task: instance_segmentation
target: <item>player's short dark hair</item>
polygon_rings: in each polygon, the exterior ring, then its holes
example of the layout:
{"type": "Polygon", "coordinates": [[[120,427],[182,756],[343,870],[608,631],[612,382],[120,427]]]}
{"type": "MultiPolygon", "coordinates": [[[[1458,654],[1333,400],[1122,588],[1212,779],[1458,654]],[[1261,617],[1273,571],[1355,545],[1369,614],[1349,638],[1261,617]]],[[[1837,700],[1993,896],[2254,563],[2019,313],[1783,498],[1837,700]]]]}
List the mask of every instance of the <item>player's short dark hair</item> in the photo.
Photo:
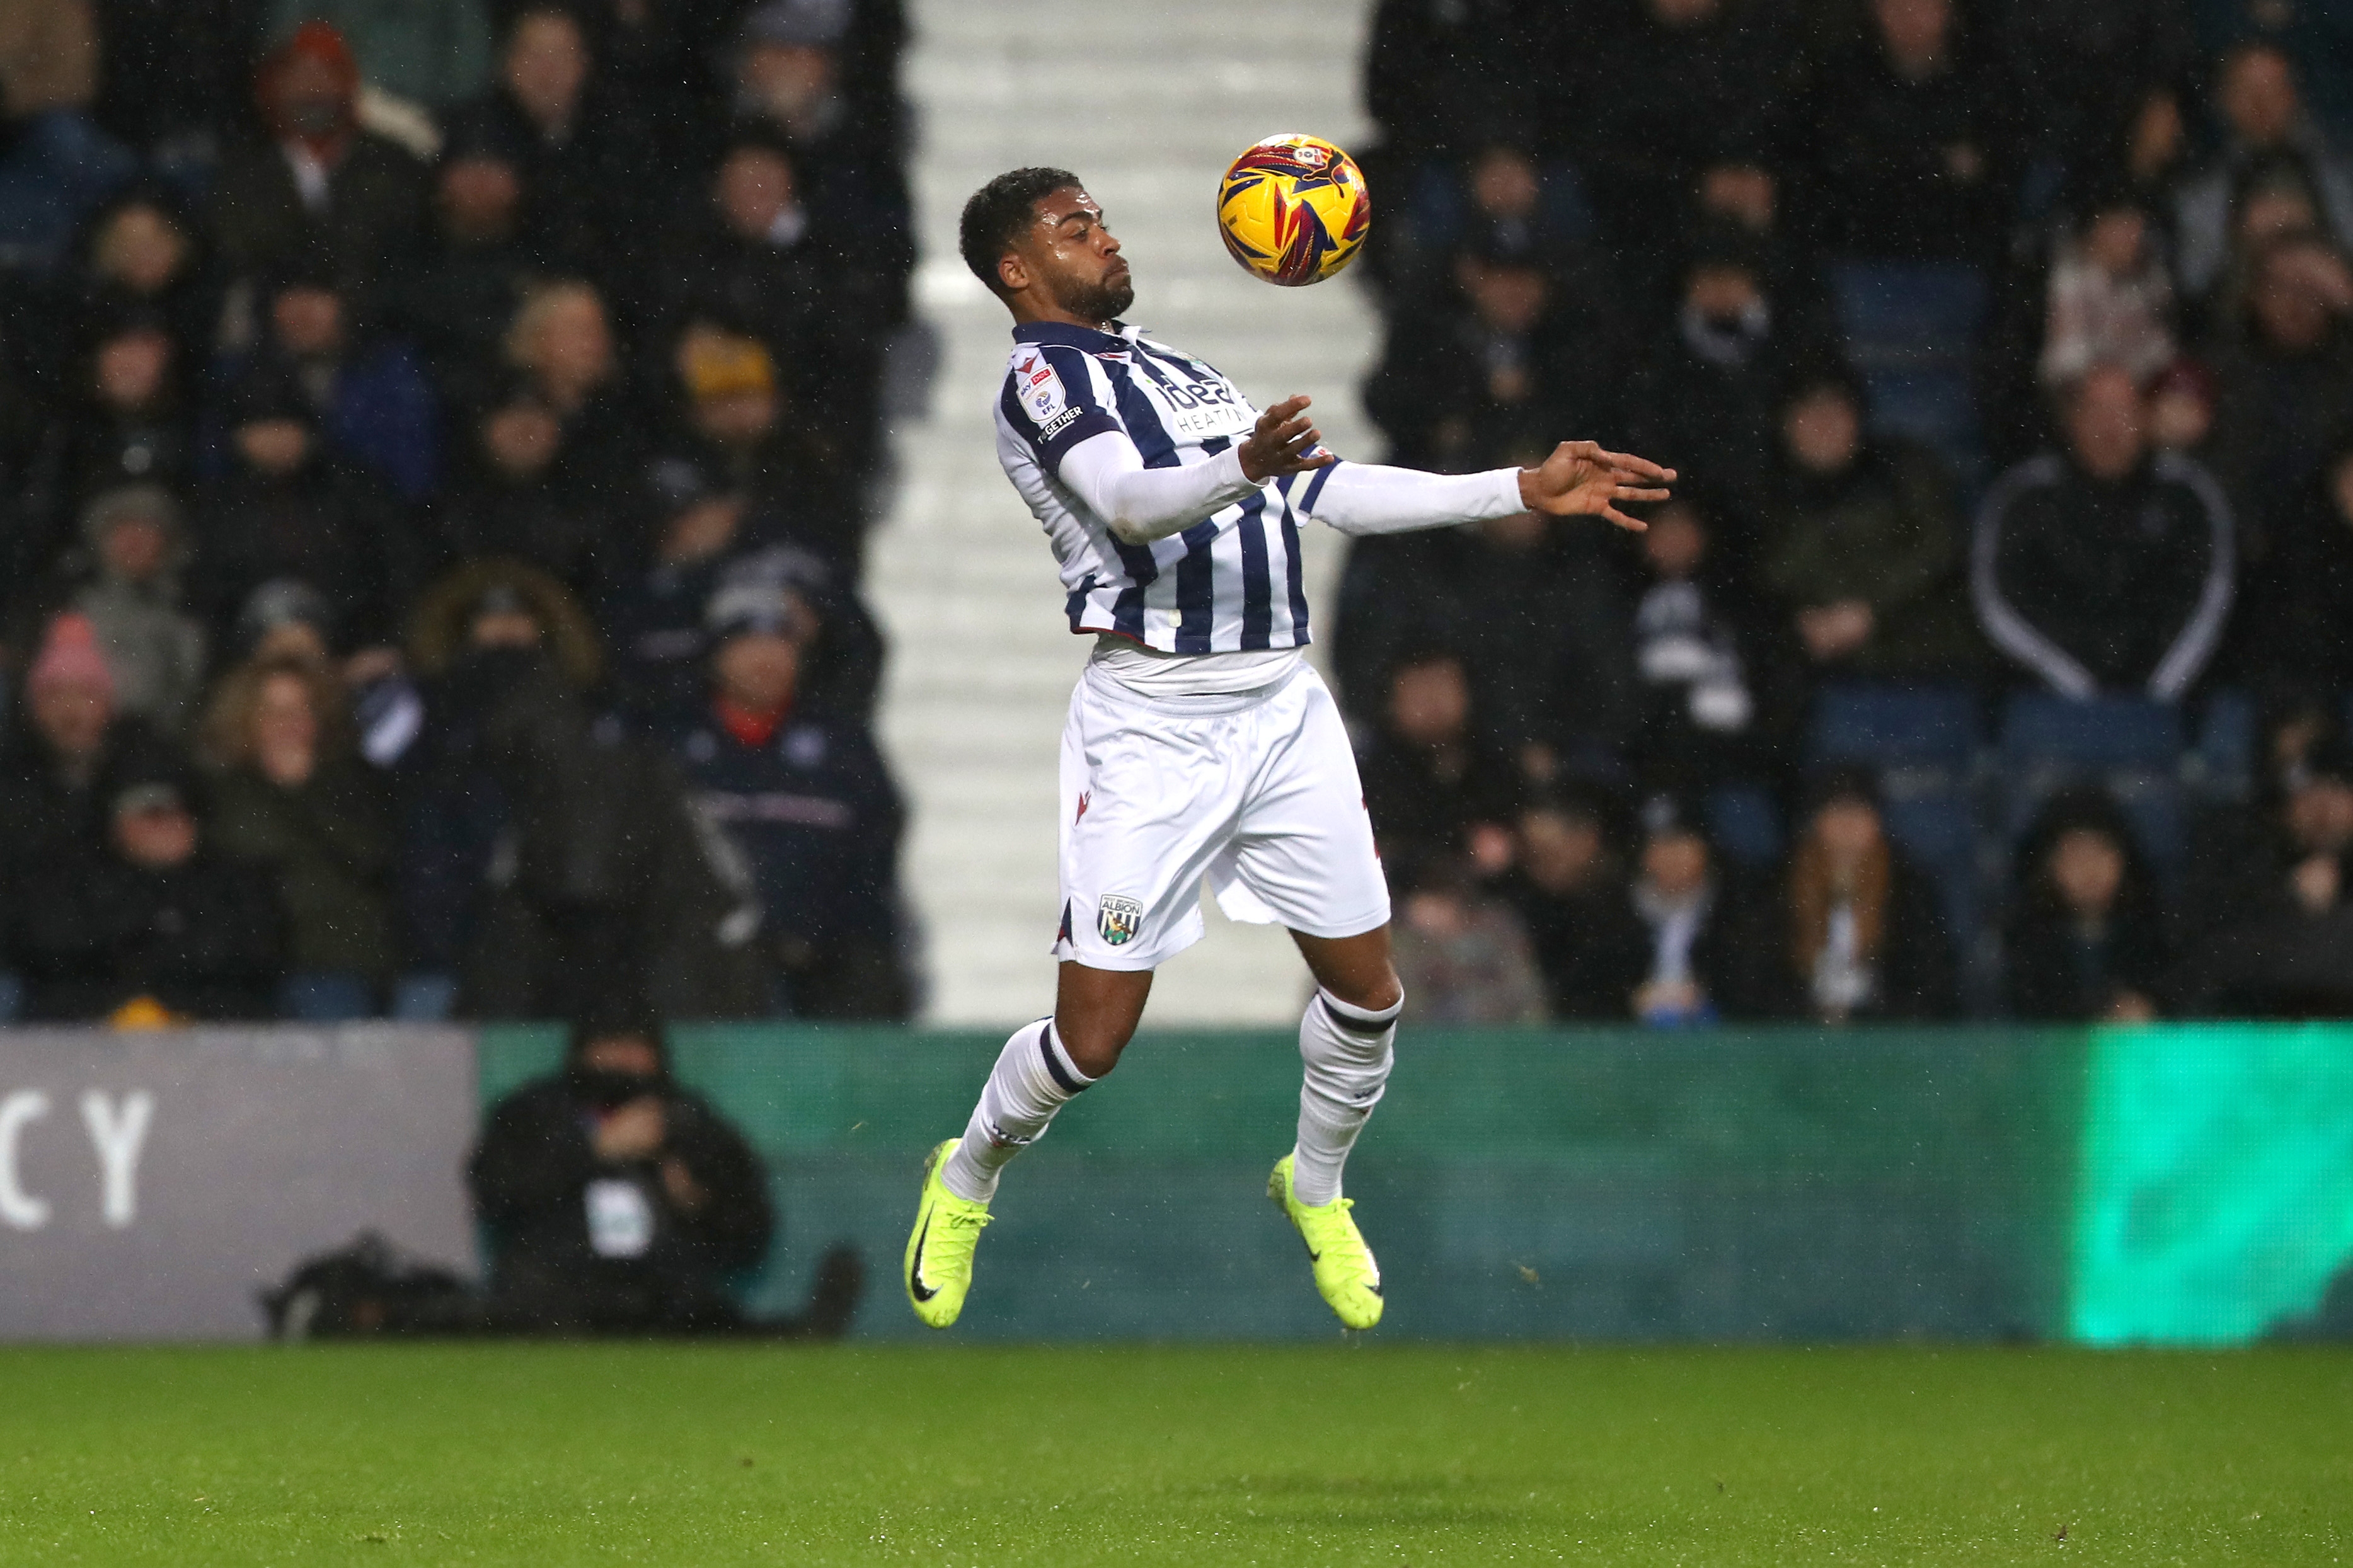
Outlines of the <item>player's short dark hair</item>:
{"type": "Polygon", "coordinates": [[[1036,201],[1058,190],[1082,186],[1079,177],[1066,170],[1049,167],[1023,167],[999,174],[976,190],[965,205],[960,220],[959,250],[967,267],[993,293],[1003,294],[997,266],[1017,236],[1032,221],[1036,201]]]}

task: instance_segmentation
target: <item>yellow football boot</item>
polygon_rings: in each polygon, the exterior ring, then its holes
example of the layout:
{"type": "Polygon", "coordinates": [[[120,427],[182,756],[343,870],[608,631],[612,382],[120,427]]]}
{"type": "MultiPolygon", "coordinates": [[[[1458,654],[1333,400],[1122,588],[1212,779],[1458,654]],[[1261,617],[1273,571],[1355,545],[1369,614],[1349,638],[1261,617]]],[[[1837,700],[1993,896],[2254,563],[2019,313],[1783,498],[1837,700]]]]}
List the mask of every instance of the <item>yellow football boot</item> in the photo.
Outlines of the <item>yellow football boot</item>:
{"type": "Polygon", "coordinates": [[[1350,1330],[1369,1330],[1380,1321],[1384,1306],[1378,1265],[1351,1216],[1352,1200],[1343,1197],[1320,1206],[1301,1203],[1293,1190],[1293,1157],[1287,1154],[1276,1163],[1269,1180],[1268,1194],[1288,1215],[1305,1243],[1318,1290],[1344,1325],[1350,1330]]]}
{"type": "Polygon", "coordinates": [[[934,1329],[946,1329],[957,1321],[970,1287],[975,1249],[980,1232],[990,1221],[987,1205],[961,1198],[943,1185],[940,1171],[961,1140],[952,1139],[936,1145],[927,1159],[916,1221],[906,1249],[904,1276],[908,1297],[918,1319],[934,1329]]]}

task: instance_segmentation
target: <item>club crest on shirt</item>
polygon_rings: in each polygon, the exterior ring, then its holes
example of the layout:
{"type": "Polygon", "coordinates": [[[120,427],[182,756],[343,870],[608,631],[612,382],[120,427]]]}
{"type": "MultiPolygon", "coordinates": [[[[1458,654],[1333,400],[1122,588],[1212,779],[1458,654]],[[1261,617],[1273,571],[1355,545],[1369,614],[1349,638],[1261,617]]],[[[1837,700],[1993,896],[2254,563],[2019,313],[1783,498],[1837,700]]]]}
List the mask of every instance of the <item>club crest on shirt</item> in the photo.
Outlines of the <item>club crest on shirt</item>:
{"type": "Polygon", "coordinates": [[[1099,901],[1098,931],[1103,940],[1110,946],[1120,946],[1134,939],[1140,931],[1143,906],[1139,901],[1123,896],[1103,895],[1099,901]]]}

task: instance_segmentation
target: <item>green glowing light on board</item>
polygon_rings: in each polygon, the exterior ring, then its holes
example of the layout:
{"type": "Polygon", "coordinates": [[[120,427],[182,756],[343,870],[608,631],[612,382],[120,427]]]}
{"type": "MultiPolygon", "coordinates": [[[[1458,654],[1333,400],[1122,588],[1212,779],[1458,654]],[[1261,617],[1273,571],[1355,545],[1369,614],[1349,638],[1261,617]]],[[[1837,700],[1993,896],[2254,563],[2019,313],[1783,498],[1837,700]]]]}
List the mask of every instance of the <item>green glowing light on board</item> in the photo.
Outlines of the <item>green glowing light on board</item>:
{"type": "Polygon", "coordinates": [[[2071,1332],[2083,1342],[2205,1345],[2245,1342],[2314,1310],[2336,1275],[2353,1262],[2353,1029],[2343,1026],[2197,1026],[2095,1030],[2089,1068],[2073,1260],[2071,1332]]]}

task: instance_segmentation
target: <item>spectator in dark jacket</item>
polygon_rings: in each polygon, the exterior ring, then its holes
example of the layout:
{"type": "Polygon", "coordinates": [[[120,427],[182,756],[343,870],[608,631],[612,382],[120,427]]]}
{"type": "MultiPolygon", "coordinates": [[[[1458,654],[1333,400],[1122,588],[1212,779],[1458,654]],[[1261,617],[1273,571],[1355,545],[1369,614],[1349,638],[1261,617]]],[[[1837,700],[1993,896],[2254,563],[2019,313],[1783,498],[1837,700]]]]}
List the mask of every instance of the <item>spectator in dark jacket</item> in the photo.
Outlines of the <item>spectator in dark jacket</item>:
{"type": "Polygon", "coordinates": [[[1622,1022],[1628,1016],[1632,990],[1641,975],[1645,952],[1633,925],[1624,918],[1630,892],[1622,852],[1612,843],[1608,805],[1596,794],[1567,787],[1525,808],[1519,816],[1514,871],[1504,889],[1520,915],[1546,984],[1549,1016],[1559,1022],[1622,1022]]]}
{"type": "Polygon", "coordinates": [[[1424,869],[1466,858],[1479,876],[1498,874],[1510,864],[1510,828],[1517,790],[1513,765],[1474,721],[1472,689],[1460,658],[1440,647],[1426,645],[1403,650],[1390,670],[1377,729],[1359,757],[1367,807],[1392,889],[1409,889],[1424,869]]]}
{"type": "Polygon", "coordinates": [[[143,182],[129,188],[94,216],[79,247],[79,293],[72,324],[87,335],[91,317],[109,318],[126,308],[153,313],[170,331],[181,365],[198,366],[206,360],[219,329],[223,302],[209,229],[179,192],[162,182],[143,182]]]}
{"type": "Polygon", "coordinates": [[[397,967],[393,898],[394,839],[388,805],[378,775],[354,752],[338,689],[324,668],[299,658],[282,657],[247,663],[225,676],[207,718],[207,758],[217,769],[212,787],[211,839],[220,853],[266,870],[274,882],[289,936],[286,958],[294,981],[312,997],[305,1016],[318,1016],[322,1007],[346,1016],[364,1015],[397,967]]]}
{"type": "Polygon", "coordinates": [[[1958,1010],[1955,954],[1942,906],[1932,885],[1888,839],[1873,784],[1866,774],[1842,770],[1825,776],[1810,791],[1812,804],[1790,858],[1783,889],[1782,971],[1778,978],[1792,1014],[1831,1024],[1872,1020],[1928,1021],[1951,1016],[1958,1010]]]}
{"type": "Polygon", "coordinates": [[[543,0],[528,0],[509,12],[495,84],[485,95],[451,115],[451,132],[463,145],[501,147],[512,157],[520,188],[522,243],[544,267],[561,273],[598,278],[610,290],[621,279],[631,214],[641,198],[646,171],[637,155],[635,126],[595,89],[589,44],[576,8],[543,0]]]}
{"type": "Polygon", "coordinates": [[[706,1332],[737,1328],[743,1320],[727,1289],[729,1277],[756,1266],[768,1250],[776,1226],[765,1173],[752,1146],[714,1109],[671,1079],[659,1025],[632,1020],[587,1025],[577,1029],[563,1072],[522,1086],[493,1107],[467,1171],[478,1217],[492,1237],[491,1286],[497,1314],[506,1327],[561,1331],[706,1332]]]}
{"type": "Polygon", "coordinates": [[[2004,933],[2008,1010],[2014,1018],[2040,1021],[2144,1022],[2155,1016],[2172,984],[2171,958],[2152,882],[2121,813],[2103,791],[2088,789],[2063,793],[2047,805],[2021,847],[2018,859],[2024,874],[2004,933]]]}
{"type": "Polygon", "coordinates": [[[1978,515],[1973,548],[1972,588],[1978,621],[1991,642],[2032,679],[2061,694],[2084,699],[2106,691],[2178,701],[2202,675],[2221,642],[2236,588],[2237,563],[2232,515],[2220,489],[2205,470],[2182,458],[2148,455],[2142,395],[2130,374],[2104,366],[2088,374],[2073,391],[2067,412],[2068,447],[2013,468],[1994,486],[1978,515]]]}
{"type": "Polygon", "coordinates": [[[385,647],[397,636],[399,616],[420,579],[411,531],[397,518],[396,502],[376,481],[330,454],[309,403],[289,375],[267,364],[255,366],[225,397],[229,470],[206,489],[200,516],[194,595],[223,644],[237,614],[257,586],[288,578],[307,584],[327,600],[344,636],[356,647],[385,647]]]}
{"type": "Polygon", "coordinates": [[[1607,324],[1593,306],[1607,295],[1590,268],[1550,270],[1532,247],[1489,234],[1455,258],[1452,281],[1461,300],[1436,319],[1393,321],[1383,360],[1366,387],[1366,408],[1391,441],[1393,457],[1399,462],[1452,471],[1499,463],[1514,449],[1556,438],[1556,431],[1588,425],[1599,412],[1593,399],[1614,362],[1607,324]]]}
{"type": "Polygon", "coordinates": [[[1680,497],[1658,509],[1639,542],[1645,579],[1639,586],[1631,620],[1630,649],[1638,686],[1641,718],[1635,745],[1642,764],[1653,776],[1715,782],[1760,778],[1770,770],[1773,741],[1786,719],[1778,661],[1753,599],[1738,591],[1736,577],[1718,564],[1714,521],[1689,499],[1680,497]]]}
{"type": "Polygon", "coordinates": [[[125,485],[185,486],[195,475],[190,366],[164,319],[143,307],[111,305],[84,312],[82,323],[89,334],[69,365],[70,379],[24,476],[16,563],[26,576],[56,565],[77,521],[98,494],[125,485]]]}
{"type": "Polygon", "coordinates": [[[65,614],[49,621],[24,681],[21,722],[13,723],[0,755],[0,889],[6,889],[34,862],[54,863],[71,855],[94,856],[102,851],[112,795],[131,773],[167,773],[177,764],[178,750],[141,721],[117,712],[116,683],[93,625],[79,614],[65,614]]]}
{"type": "Polygon", "coordinates": [[[522,150],[495,127],[451,126],[434,174],[433,229],[424,253],[412,274],[386,285],[396,318],[417,343],[439,384],[462,395],[481,395],[478,382],[501,365],[502,338],[543,267],[524,237],[522,226],[522,150]]]}
{"type": "Polygon", "coordinates": [[[453,482],[434,510],[439,547],[459,561],[502,557],[522,561],[558,578],[585,604],[599,602],[623,552],[618,525],[603,497],[565,486],[565,426],[525,383],[511,379],[468,409],[470,440],[453,462],[453,482]]]}
{"type": "Polygon", "coordinates": [[[1818,243],[1832,254],[1883,260],[1985,263],[1998,255],[2020,166],[2019,94],[1992,52],[1966,32],[1955,0],[1873,0],[1864,38],[1825,62],[1817,78],[1817,96],[1803,117],[1814,134],[1812,209],[1818,243]]]}
{"type": "Polygon", "coordinates": [[[424,679],[425,730],[406,759],[405,900],[421,966],[459,977],[461,1011],[477,1017],[543,1017],[621,996],[648,997],[669,1017],[751,1016],[765,1010],[765,990],[750,944],[758,920],[739,868],[708,843],[665,759],[598,721],[585,694],[597,668],[594,632],[558,583],[520,563],[489,561],[459,567],[424,597],[413,620],[411,660],[424,679]]]}
{"type": "Polygon", "coordinates": [[[2266,561],[2306,486],[2314,480],[2343,430],[2353,425],[2353,268],[2339,251],[2309,234],[2294,234],[2272,242],[2256,252],[2242,290],[2225,306],[2231,311],[2210,352],[2219,393],[2210,455],[2255,561],[2266,561]]]}
{"type": "Polygon", "coordinates": [[[561,421],[565,438],[554,480],[573,496],[616,510],[630,503],[644,468],[651,423],[622,357],[605,299],[594,286],[575,279],[559,279],[535,286],[524,298],[506,332],[502,349],[507,365],[525,378],[538,401],[561,421]]]}
{"type": "Polygon", "coordinates": [[[1662,220],[1694,193],[1701,174],[1725,143],[1771,144],[1789,83],[1787,29],[1772,6],[1746,0],[1612,0],[1579,15],[1560,45],[1575,61],[1572,89],[1547,106],[1556,117],[1575,116],[1567,138],[1578,148],[1602,226],[1628,273],[1647,282],[1663,272],[1675,250],[1674,225],[1662,220]]]}
{"type": "MultiPolygon", "coordinates": [[[[1731,507],[1742,538],[1772,504],[1778,420],[1783,389],[1799,365],[1827,358],[1827,345],[1810,337],[1805,316],[1767,292],[1767,275],[1756,244],[1744,235],[1718,228],[1704,237],[1683,273],[1672,316],[1640,361],[1627,392],[1627,419],[1638,447],[1672,453],[1680,474],[1731,507]]],[[[1746,562],[1751,551],[1728,552],[1746,562]]]]}
{"type": "Polygon", "coordinates": [[[107,848],[96,856],[69,849],[28,867],[16,889],[12,947],[25,982],[26,1016],[45,1019],[226,1019],[270,1017],[282,963],[282,922],[266,874],[219,857],[205,841],[188,779],[175,769],[131,769],[118,776],[108,805],[107,848]]]}
{"type": "Polygon", "coordinates": [[[235,275],[250,276],[307,247],[322,247],[343,276],[354,280],[391,276],[420,242],[429,183],[426,169],[410,153],[356,123],[359,69],[341,35],[324,23],[306,23],[263,64],[257,89],[269,140],[237,148],[224,157],[216,182],[211,212],[225,263],[235,275]]]}
{"type": "Polygon", "coordinates": [[[761,910],[758,945],[772,968],[784,1005],[793,1016],[825,1018],[904,1018],[911,998],[898,947],[895,869],[904,813],[897,790],[861,717],[810,701],[803,663],[822,631],[817,613],[803,595],[754,563],[723,581],[707,611],[712,646],[709,696],[698,710],[671,715],[664,742],[684,773],[695,805],[732,843],[747,867],[761,910]]]}
{"type": "Polygon", "coordinates": [[[294,254],[268,269],[260,284],[260,342],[255,354],[227,366],[225,377],[232,385],[252,363],[274,363],[309,402],[327,445],[345,462],[367,470],[410,503],[424,500],[437,489],[441,472],[436,398],[418,357],[407,343],[354,318],[357,307],[323,254],[294,254]]]}
{"type": "Polygon", "coordinates": [[[1850,378],[1833,370],[1800,379],[1781,405],[1780,444],[1783,464],[1764,544],[1763,582],[1794,609],[1796,641],[1821,674],[1888,679],[1952,679],[1966,673],[1982,654],[1965,596],[1963,542],[1949,476],[1932,454],[1897,440],[1866,437],[1861,393],[1850,378]]]}
{"type": "Polygon", "coordinates": [[[2340,859],[2353,853],[2353,747],[2343,740],[2334,710],[2316,717],[2293,709],[2270,734],[2275,773],[2266,779],[2256,805],[2216,814],[2201,825],[2190,863],[2185,902],[2193,947],[2211,946],[2216,940],[2244,931],[2268,910],[2275,910],[2297,868],[2318,859],[2340,859]]]}
{"type": "Polygon", "coordinates": [[[1676,1027],[1776,1017],[1784,987],[1777,983],[1771,933],[1763,929],[1759,901],[1717,858],[1691,804],[1668,792],[1647,799],[1641,812],[1641,839],[1633,882],[1601,938],[1601,947],[1621,969],[1615,976],[1592,976],[1599,994],[1620,997],[1620,1013],[1654,1027],[1676,1027]]]}
{"type": "Polygon", "coordinates": [[[2316,482],[2305,487],[2300,506],[2281,509],[2281,520],[2253,616],[2263,634],[2247,639],[2257,676],[2266,689],[2308,693],[2326,701],[2353,693],[2353,432],[2348,432],[2316,482]]]}
{"type": "Polygon", "coordinates": [[[906,319],[906,285],[915,261],[912,209],[903,173],[906,143],[896,93],[862,90],[852,76],[861,8],[835,0],[766,0],[745,13],[734,58],[737,115],[772,129],[790,150],[813,231],[827,254],[854,266],[858,309],[880,322],[895,325],[906,319]]]}
{"type": "Polygon", "coordinates": [[[1437,640],[1460,650],[1483,727],[1526,776],[1542,781],[1562,769],[1601,773],[1621,763],[1638,718],[1632,668],[1627,649],[1629,608],[1615,563],[1596,534],[1531,512],[1465,527],[1359,540],[1350,545],[1333,654],[1344,699],[1360,718],[1377,715],[1386,694],[1385,679],[1400,652],[1437,640]]]}

